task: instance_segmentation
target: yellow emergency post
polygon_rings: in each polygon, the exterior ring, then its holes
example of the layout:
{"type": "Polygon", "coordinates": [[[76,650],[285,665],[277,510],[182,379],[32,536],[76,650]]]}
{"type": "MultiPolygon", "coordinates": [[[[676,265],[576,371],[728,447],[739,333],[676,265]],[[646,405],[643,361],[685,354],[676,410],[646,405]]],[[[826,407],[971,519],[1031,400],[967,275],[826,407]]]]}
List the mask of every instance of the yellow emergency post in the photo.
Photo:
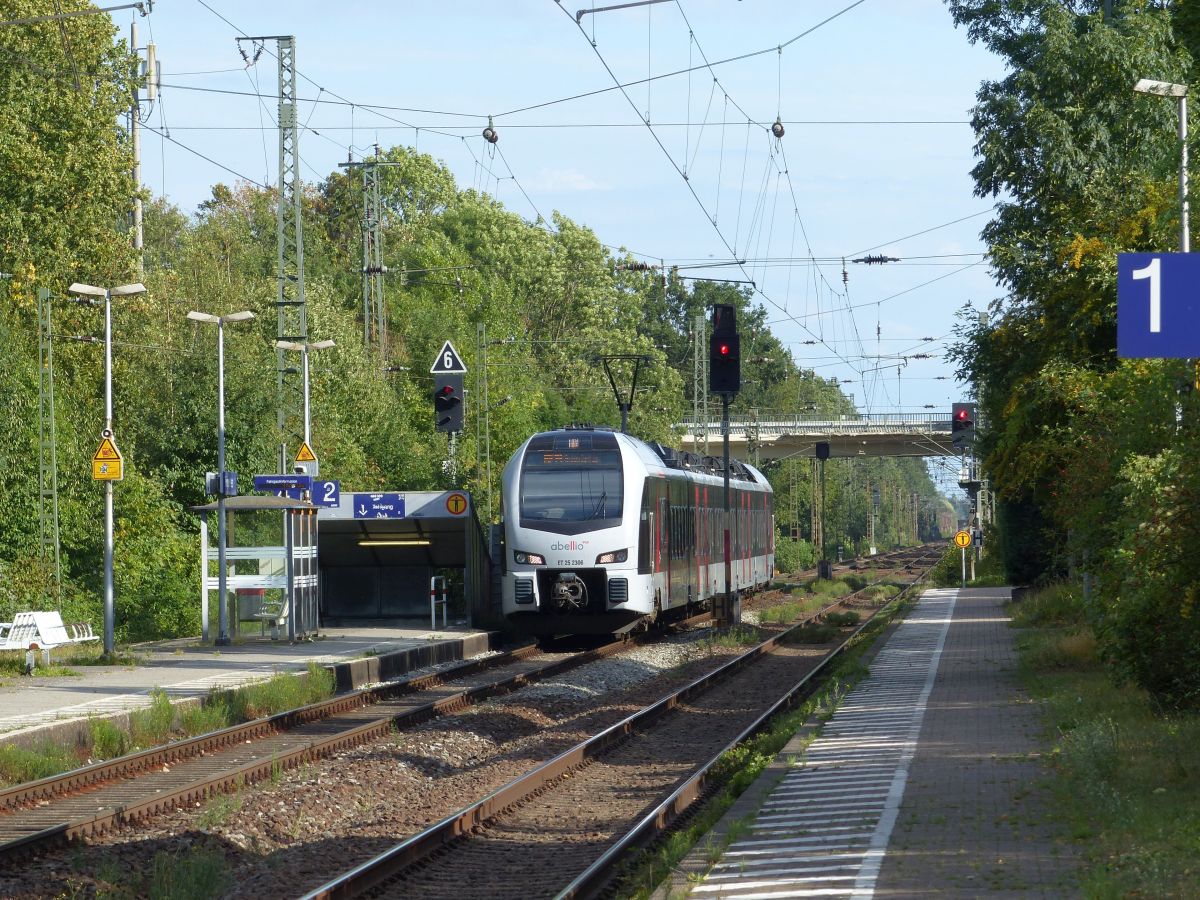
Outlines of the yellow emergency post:
{"type": "Polygon", "coordinates": [[[92,459],[92,475],[94,481],[123,481],[123,458],[111,436],[105,436],[92,459]]]}

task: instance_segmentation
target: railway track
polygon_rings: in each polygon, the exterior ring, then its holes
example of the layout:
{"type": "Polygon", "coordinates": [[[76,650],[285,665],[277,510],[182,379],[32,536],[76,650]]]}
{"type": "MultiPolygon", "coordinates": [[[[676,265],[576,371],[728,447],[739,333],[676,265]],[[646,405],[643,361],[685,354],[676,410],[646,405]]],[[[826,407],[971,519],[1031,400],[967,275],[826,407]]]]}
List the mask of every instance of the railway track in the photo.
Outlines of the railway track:
{"type": "MultiPolygon", "coordinates": [[[[405,728],[620,652],[639,641],[619,640],[595,649],[571,653],[553,653],[531,646],[449,668],[438,673],[387,686],[355,691],[317,704],[118,758],[52,777],[0,790],[0,861],[24,857],[74,839],[93,836],[255,782],[308,762],[379,738],[398,728],[405,728]]],[[[675,627],[701,624],[710,619],[708,613],[678,622],[675,627]]]]}
{"type": "MultiPolygon", "coordinates": [[[[504,693],[617,653],[635,642],[626,641],[578,654],[554,654],[530,648],[455,667],[405,684],[348,695],[282,715],[90,767],[57,777],[0,792],[0,858],[6,861],[44,854],[55,846],[80,837],[88,844],[106,831],[120,829],[118,841],[139,840],[141,822],[151,827],[172,807],[199,807],[204,799],[226,792],[236,794],[244,786],[264,778],[276,782],[283,770],[368,742],[393,730],[460,709],[479,699],[504,693]]],[[[50,855],[39,869],[53,871],[55,855],[50,855]]],[[[537,759],[544,759],[566,745],[561,742],[537,759]]],[[[414,822],[412,829],[423,827],[427,820],[414,822]]],[[[626,715],[627,707],[607,722],[626,715]]],[[[686,624],[695,624],[707,617],[700,616],[686,624]]],[[[440,808],[454,809],[451,802],[440,808]]]]}
{"type": "MultiPolygon", "coordinates": [[[[796,681],[801,652],[787,642],[808,619],[548,761],[496,791],[305,895],[309,898],[344,898],[375,894],[414,897],[587,897],[602,889],[629,848],[646,842],[660,832],[709,787],[711,772],[724,753],[764,727],[777,714],[803,698],[870,622],[863,623],[796,681]]],[[[942,550],[928,548],[906,564],[922,570],[901,596],[918,583],[942,550]]]]}

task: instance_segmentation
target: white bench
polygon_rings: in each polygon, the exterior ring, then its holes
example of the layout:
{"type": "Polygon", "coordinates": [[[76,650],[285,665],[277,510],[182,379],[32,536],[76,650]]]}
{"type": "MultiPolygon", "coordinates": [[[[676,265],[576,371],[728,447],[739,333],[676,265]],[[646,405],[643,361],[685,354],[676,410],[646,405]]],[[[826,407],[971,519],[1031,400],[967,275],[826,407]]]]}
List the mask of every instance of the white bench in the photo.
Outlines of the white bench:
{"type": "Polygon", "coordinates": [[[44,664],[48,666],[50,662],[50,651],[58,646],[99,640],[98,636],[94,635],[90,624],[84,623],[64,624],[58,611],[16,613],[12,623],[0,623],[0,650],[26,650],[26,669],[31,672],[35,661],[34,652],[42,651],[44,664]]]}

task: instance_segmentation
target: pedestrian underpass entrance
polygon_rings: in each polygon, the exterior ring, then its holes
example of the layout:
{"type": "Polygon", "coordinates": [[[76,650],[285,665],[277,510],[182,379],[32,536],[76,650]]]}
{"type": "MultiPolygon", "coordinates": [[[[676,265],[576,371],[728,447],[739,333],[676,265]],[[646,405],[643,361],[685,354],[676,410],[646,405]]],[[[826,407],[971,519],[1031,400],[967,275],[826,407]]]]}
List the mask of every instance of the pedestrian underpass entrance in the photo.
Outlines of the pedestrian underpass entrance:
{"type": "Polygon", "coordinates": [[[323,509],[319,512],[318,559],[320,570],[322,624],[344,621],[415,619],[429,622],[431,577],[445,575],[450,589],[448,619],[477,627],[488,622],[491,611],[491,563],[484,534],[476,517],[470,494],[464,491],[426,492],[342,492],[337,506],[323,509]]]}

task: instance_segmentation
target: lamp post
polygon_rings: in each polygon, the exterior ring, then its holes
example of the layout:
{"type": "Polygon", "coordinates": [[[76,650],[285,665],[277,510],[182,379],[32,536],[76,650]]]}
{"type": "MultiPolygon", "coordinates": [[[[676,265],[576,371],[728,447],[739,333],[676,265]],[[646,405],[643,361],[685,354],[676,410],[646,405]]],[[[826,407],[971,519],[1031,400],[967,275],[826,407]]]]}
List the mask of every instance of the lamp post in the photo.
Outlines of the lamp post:
{"type": "Polygon", "coordinates": [[[318,351],[331,348],[336,346],[335,341],[331,339],[316,342],[306,343],[279,340],[275,342],[276,349],[298,351],[302,354],[303,399],[303,419],[304,441],[311,448],[311,421],[309,351],[318,351]]]}
{"type": "Polygon", "coordinates": [[[222,646],[231,644],[228,628],[227,591],[225,476],[224,374],[223,336],[225,323],[243,321],[254,318],[254,314],[248,310],[220,316],[190,310],[187,314],[188,319],[217,325],[218,333],[218,422],[217,426],[218,446],[218,587],[219,597],[217,646],[222,646]]]}
{"type": "MultiPolygon", "coordinates": [[[[146,288],[140,283],[125,284],[111,289],[74,282],[68,290],[74,294],[104,299],[104,325],[105,419],[103,438],[110,439],[113,433],[112,410],[112,332],[111,299],[115,296],[130,296],[145,292],[146,288]]],[[[106,655],[111,655],[114,651],[115,613],[114,590],[114,507],[113,481],[107,480],[105,484],[104,604],[104,650],[106,655]]]]}
{"type": "Polygon", "coordinates": [[[1181,148],[1181,156],[1179,176],[1180,222],[1180,252],[1186,253],[1190,252],[1188,191],[1187,103],[1188,85],[1166,82],[1143,78],[1135,84],[1134,91],[1158,96],[1179,98],[1179,117],[1178,132],[1181,148]]]}

